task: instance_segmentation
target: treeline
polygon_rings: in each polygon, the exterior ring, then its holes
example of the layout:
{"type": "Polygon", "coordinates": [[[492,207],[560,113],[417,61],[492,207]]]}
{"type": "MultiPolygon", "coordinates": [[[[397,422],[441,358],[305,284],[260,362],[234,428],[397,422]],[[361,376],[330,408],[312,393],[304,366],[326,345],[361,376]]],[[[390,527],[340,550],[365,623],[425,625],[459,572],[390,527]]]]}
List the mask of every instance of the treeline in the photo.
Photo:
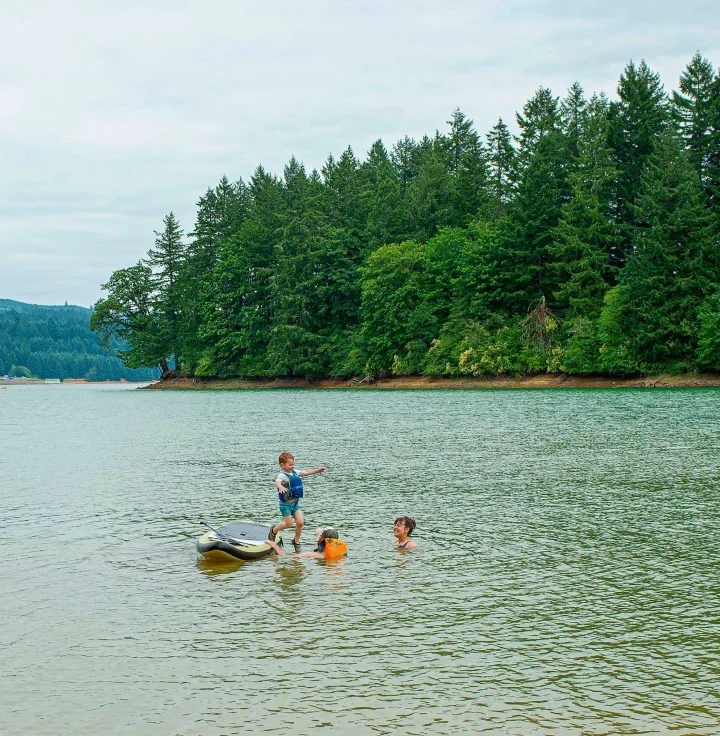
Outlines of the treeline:
{"type": "Polygon", "coordinates": [[[626,65],[613,102],[600,93],[588,97],[577,82],[562,99],[541,87],[517,115],[518,136],[513,136],[502,119],[483,137],[460,110],[454,111],[447,131],[417,140],[405,137],[389,150],[378,140],[361,162],[350,148],[310,173],[293,157],[280,178],[259,167],[247,182],[223,180],[199,199],[196,223],[187,240],[172,212],[144,261],[114,273],[105,286],[109,296],[96,303],[92,326],[107,340],[117,337],[128,342],[123,357],[129,366],[176,365],[189,375],[248,376],[344,376],[376,374],[493,374],[538,371],[617,374],[720,368],[720,73],[697,53],[680,77],[679,90],[669,94],[646,62],[626,65]]]}
{"type": "Polygon", "coordinates": [[[151,380],[157,377],[157,370],[145,368],[138,370],[128,369],[115,354],[110,354],[101,346],[97,335],[90,330],[91,309],[68,305],[51,307],[25,304],[9,300],[0,300],[0,374],[20,377],[53,378],[79,378],[91,381],[114,380],[151,380]]]}

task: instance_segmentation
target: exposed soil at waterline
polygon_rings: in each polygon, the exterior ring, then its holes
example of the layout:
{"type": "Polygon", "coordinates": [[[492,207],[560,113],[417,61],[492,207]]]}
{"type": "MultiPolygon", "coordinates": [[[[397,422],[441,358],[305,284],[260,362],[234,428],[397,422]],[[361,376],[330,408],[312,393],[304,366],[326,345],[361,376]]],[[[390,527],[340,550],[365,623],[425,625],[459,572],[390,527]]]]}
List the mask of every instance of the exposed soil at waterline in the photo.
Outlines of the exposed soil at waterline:
{"type": "Polygon", "coordinates": [[[570,376],[563,374],[542,374],[531,376],[516,377],[510,376],[486,377],[430,377],[426,376],[400,377],[372,380],[319,379],[315,380],[285,378],[265,379],[170,378],[146,386],[141,390],[227,390],[250,389],[285,389],[292,388],[315,389],[514,389],[587,388],[657,388],[720,387],[720,374],[703,374],[676,376],[668,375],[649,376],[637,378],[618,378],[599,376],[570,376]]]}

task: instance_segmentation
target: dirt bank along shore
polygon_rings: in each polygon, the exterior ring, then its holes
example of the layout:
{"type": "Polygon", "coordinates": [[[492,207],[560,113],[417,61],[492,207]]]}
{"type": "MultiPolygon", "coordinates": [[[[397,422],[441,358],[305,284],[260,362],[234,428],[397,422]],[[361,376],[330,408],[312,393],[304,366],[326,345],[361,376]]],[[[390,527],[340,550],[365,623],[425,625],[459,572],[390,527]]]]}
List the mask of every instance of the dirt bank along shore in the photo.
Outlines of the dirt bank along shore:
{"type": "Polygon", "coordinates": [[[141,390],[219,390],[291,388],[319,389],[517,389],[580,388],[663,388],[720,387],[720,374],[703,374],[676,376],[664,375],[635,378],[617,378],[597,376],[569,376],[562,374],[542,375],[520,377],[503,376],[493,377],[395,377],[375,380],[371,379],[319,379],[315,380],[284,378],[278,379],[257,379],[171,378],[149,385],[141,390]]]}

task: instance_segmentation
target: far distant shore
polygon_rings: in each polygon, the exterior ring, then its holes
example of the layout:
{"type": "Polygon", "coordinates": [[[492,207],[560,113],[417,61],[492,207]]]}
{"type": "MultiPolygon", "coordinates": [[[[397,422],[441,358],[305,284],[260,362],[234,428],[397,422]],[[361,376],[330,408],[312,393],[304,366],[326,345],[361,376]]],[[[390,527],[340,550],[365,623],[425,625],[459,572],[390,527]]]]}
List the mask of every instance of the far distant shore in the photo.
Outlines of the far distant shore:
{"type": "Polygon", "coordinates": [[[122,384],[127,385],[138,384],[145,384],[149,381],[129,381],[124,379],[113,381],[109,380],[103,381],[88,381],[84,379],[64,379],[60,380],[17,378],[5,379],[7,378],[0,378],[0,385],[54,385],[63,384],[86,385],[103,385],[122,384]]]}
{"type": "Polygon", "coordinates": [[[312,380],[297,378],[260,379],[170,378],[146,386],[143,390],[230,390],[275,389],[444,389],[546,389],[651,388],[711,388],[720,387],[720,374],[661,375],[630,378],[622,378],[602,376],[570,376],[563,374],[541,374],[530,376],[462,377],[439,377],[421,376],[395,377],[380,379],[322,379],[312,380]]]}

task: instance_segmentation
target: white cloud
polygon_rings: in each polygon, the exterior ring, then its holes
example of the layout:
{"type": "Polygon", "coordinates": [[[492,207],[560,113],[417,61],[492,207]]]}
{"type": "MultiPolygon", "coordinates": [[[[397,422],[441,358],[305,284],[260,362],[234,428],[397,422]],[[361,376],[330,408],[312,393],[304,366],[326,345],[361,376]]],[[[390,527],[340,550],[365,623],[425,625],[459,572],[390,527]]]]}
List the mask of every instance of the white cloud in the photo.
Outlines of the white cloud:
{"type": "Polygon", "coordinates": [[[696,49],[720,64],[720,12],[711,0],[677,3],[580,2],[521,0],[449,0],[439,5],[428,0],[352,1],[347,0],[164,2],[36,2],[4,6],[0,38],[0,297],[39,301],[92,303],[112,270],[135,263],[149,248],[165,214],[174,209],[186,231],[192,229],[196,199],[223,175],[248,177],[259,163],[278,173],[293,153],[311,168],[320,166],[328,153],[340,153],[349,143],[361,156],[379,136],[389,144],[404,135],[419,136],[442,127],[457,104],[485,131],[502,115],[508,121],[540,84],[562,94],[576,78],[588,91],[602,89],[612,94],[626,61],[645,57],[670,88],[696,49]],[[40,258],[16,258],[17,253],[40,254],[40,258]]]}

